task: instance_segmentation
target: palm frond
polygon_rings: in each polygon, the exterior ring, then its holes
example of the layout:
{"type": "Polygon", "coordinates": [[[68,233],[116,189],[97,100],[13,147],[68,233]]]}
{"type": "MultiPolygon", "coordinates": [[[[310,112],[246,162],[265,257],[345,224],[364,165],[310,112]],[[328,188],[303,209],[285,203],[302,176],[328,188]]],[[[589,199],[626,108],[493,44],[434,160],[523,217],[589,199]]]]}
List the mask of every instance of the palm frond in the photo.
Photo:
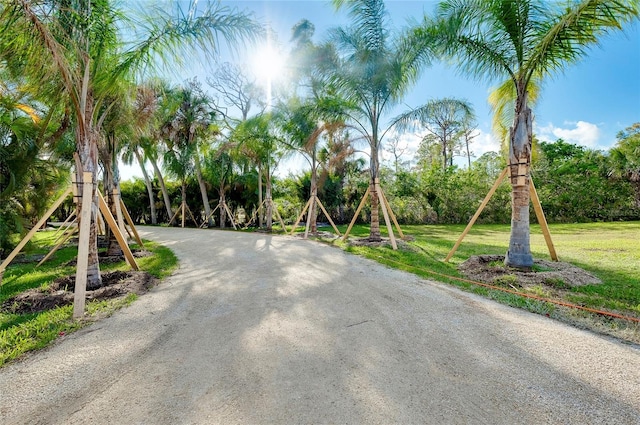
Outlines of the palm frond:
{"type": "MultiPolygon", "coordinates": [[[[502,84],[494,88],[489,94],[488,101],[492,111],[492,130],[497,139],[504,143],[508,142],[509,129],[513,124],[515,117],[515,104],[517,95],[515,86],[511,80],[505,80],[502,84]]],[[[541,89],[541,78],[536,78],[530,81],[528,88],[528,104],[535,105],[538,100],[541,89]]]]}
{"type": "Polygon", "coordinates": [[[137,42],[132,43],[123,55],[123,59],[118,68],[120,72],[140,69],[141,65],[157,66],[158,61],[162,64],[182,65],[184,59],[192,56],[194,52],[199,52],[204,54],[206,58],[212,59],[219,53],[221,37],[233,49],[236,43],[254,41],[263,31],[261,26],[255,21],[251,15],[226,7],[221,6],[219,1],[209,2],[202,12],[191,7],[187,14],[178,6],[176,11],[169,10],[165,7],[157,6],[153,8],[151,14],[147,13],[137,24],[142,30],[142,35],[137,42]]]}
{"type": "Polygon", "coordinates": [[[472,106],[467,101],[455,98],[443,98],[441,99],[434,99],[423,105],[406,112],[397,117],[394,121],[399,129],[417,128],[415,126],[423,126],[432,122],[442,121],[457,122],[469,121],[475,119],[475,114],[472,106]]]}

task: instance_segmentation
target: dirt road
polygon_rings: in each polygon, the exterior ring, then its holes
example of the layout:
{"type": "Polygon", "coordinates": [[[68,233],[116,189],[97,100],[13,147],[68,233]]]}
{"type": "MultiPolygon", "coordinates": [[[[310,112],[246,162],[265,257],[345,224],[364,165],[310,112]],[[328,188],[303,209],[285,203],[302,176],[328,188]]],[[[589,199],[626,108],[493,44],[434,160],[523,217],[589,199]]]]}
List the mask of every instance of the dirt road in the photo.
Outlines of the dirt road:
{"type": "Polygon", "coordinates": [[[176,252],[182,264],[175,274],[132,305],[109,318],[62,339],[51,348],[0,370],[0,424],[294,424],[329,423],[352,424],[529,424],[640,424],[640,349],[620,343],[403,273],[313,242],[259,234],[168,228],[141,228],[142,236],[164,243],[176,252]]]}

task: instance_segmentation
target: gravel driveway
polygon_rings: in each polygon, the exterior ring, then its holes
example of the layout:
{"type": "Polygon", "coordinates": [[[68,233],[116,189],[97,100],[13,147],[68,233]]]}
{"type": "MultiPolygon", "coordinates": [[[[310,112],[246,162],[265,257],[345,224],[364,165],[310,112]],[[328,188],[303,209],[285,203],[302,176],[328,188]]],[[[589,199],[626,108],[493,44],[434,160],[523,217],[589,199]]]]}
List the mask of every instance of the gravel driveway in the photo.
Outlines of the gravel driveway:
{"type": "Polygon", "coordinates": [[[0,424],[300,424],[323,423],[356,424],[640,424],[640,349],[511,308],[350,255],[332,247],[287,237],[206,230],[142,227],[142,235],[171,247],[180,259],[180,267],[174,275],[133,304],[110,317],[62,339],[50,348],[0,370],[0,424]]]}

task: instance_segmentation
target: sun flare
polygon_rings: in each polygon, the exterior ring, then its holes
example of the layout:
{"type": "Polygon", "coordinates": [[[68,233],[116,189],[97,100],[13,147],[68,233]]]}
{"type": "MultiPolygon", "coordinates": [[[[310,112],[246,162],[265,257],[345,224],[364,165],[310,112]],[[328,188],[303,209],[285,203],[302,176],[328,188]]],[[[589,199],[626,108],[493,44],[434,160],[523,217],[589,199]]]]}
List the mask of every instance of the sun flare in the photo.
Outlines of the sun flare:
{"type": "Polygon", "coordinates": [[[284,69],[284,55],[272,46],[267,45],[259,48],[253,58],[252,69],[257,79],[265,84],[271,84],[282,77],[284,69]]]}
{"type": "Polygon", "coordinates": [[[271,110],[273,99],[273,87],[278,83],[283,81],[285,68],[285,58],[284,54],[274,47],[270,42],[260,47],[259,46],[252,58],[252,71],[257,80],[257,83],[263,86],[265,90],[267,110],[271,110]]]}

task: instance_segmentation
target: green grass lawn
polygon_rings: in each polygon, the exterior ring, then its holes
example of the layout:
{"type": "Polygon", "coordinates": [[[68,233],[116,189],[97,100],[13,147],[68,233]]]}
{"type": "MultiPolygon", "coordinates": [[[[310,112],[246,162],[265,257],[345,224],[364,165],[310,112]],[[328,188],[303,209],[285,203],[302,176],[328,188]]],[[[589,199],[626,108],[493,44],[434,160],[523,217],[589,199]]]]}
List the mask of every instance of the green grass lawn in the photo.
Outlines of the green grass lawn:
{"type": "MultiPolygon", "coordinates": [[[[640,222],[619,222],[613,223],[561,224],[549,225],[555,248],[560,261],[571,263],[588,271],[602,280],[602,284],[576,287],[564,292],[561,300],[591,308],[607,310],[640,319],[640,222]]],[[[401,225],[405,234],[413,238],[408,244],[408,249],[393,250],[388,246],[375,248],[349,245],[338,242],[333,243],[349,251],[377,261],[388,266],[405,270],[426,278],[453,284],[476,293],[516,306],[547,315],[560,315],[559,309],[553,305],[479,287],[442,276],[463,277],[457,270],[458,265],[474,255],[504,255],[508,247],[510,225],[474,225],[451,260],[445,264],[445,258],[464,229],[465,225],[401,225]]],[[[535,259],[551,260],[545,241],[539,226],[533,225],[531,229],[531,249],[535,259]]],[[[636,339],[639,332],[637,323],[615,321],[574,311],[568,314],[575,316],[587,316],[599,321],[612,322],[608,327],[620,327],[631,328],[632,340],[636,339]]],[[[369,230],[368,226],[355,226],[349,238],[367,237],[369,230]]],[[[382,226],[383,237],[387,237],[386,228],[382,226]]],[[[339,226],[341,232],[346,231],[346,226],[339,226]]]]}
{"type": "MultiPolygon", "coordinates": [[[[76,330],[90,323],[93,318],[108,315],[119,308],[132,302],[136,297],[133,293],[124,298],[105,301],[93,301],[87,303],[88,320],[77,321],[72,319],[73,305],[61,307],[39,313],[25,314],[13,314],[0,312],[0,366],[30,351],[44,347],[59,336],[76,330]]],[[[38,288],[44,289],[57,278],[75,274],[75,265],[64,265],[77,256],[77,247],[68,247],[59,250],[51,259],[39,267],[35,267],[38,261],[19,263],[20,256],[5,270],[0,289],[0,305],[12,297],[29,289],[38,288]]],[[[159,278],[167,277],[177,266],[177,259],[170,250],[152,242],[145,242],[145,249],[152,252],[151,256],[136,259],[141,271],[146,271],[159,278]]],[[[47,253],[54,244],[54,232],[47,231],[37,233],[25,250],[25,256],[31,256],[47,253]]],[[[129,270],[129,266],[123,261],[118,263],[101,265],[101,271],[129,270]]],[[[136,249],[137,245],[131,245],[132,249],[136,249]]]]}

